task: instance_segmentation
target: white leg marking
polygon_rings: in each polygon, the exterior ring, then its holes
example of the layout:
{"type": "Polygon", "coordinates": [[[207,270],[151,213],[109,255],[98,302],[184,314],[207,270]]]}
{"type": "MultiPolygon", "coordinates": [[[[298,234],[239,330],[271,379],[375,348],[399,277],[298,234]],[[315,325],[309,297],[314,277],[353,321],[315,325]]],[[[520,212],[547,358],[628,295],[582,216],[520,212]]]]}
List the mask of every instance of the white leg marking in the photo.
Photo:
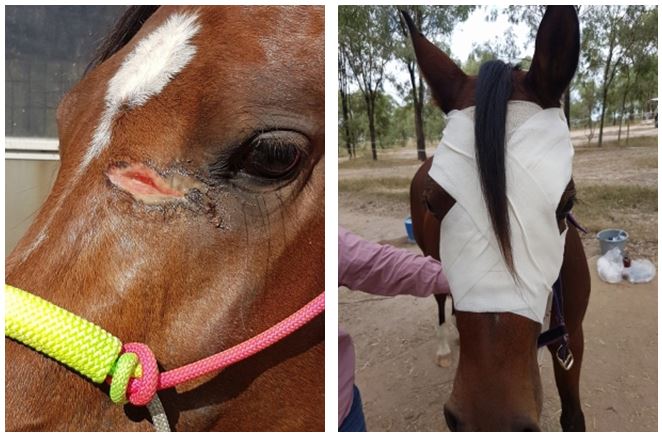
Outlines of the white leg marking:
{"type": "Polygon", "coordinates": [[[443,324],[437,327],[437,336],[438,340],[437,357],[447,357],[451,353],[450,344],[450,328],[448,321],[443,324]]]}
{"type": "Polygon", "coordinates": [[[438,345],[436,353],[436,363],[440,366],[446,368],[451,365],[450,332],[451,328],[447,320],[445,323],[437,327],[437,331],[438,345]]]}

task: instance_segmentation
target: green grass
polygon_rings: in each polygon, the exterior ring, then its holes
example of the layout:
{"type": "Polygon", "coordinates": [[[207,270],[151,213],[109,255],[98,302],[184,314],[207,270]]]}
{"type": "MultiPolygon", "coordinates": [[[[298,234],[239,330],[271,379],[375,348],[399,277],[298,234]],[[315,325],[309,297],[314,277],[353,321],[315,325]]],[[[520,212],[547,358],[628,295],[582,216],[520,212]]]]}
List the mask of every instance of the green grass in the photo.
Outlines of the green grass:
{"type": "Polygon", "coordinates": [[[641,158],[635,159],[633,163],[635,167],[642,169],[657,168],[658,168],[658,164],[656,156],[655,158],[641,158]]]}
{"type": "Polygon", "coordinates": [[[364,168],[368,169],[375,168],[389,168],[403,166],[419,165],[423,163],[414,159],[409,159],[395,158],[391,159],[387,157],[385,159],[382,155],[382,158],[377,160],[376,161],[370,158],[356,158],[344,161],[339,163],[339,169],[360,169],[364,168]]]}
{"type": "Polygon", "coordinates": [[[374,199],[383,199],[401,202],[409,202],[409,187],[412,179],[408,177],[381,177],[379,178],[360,178],[340,180],[338,187],[340,192],[352,193],[367,196],[374,199]]]}
{"type": "Polygon", "coordinates": [[[617,186],[578,186],[577,202],[574,208],[574,212],[583,225],[593,231],[614,226],[624,226],[626,222],[636,226],[652,220],[657,221],[657,189],[632,185],[621,185],[617,186]]]}
{"type": "Polygon", "coordinates": [[[634,185],[619,185],[617,186],[588,186],[578,187],[578,196],[579,202],[593,208],[604,210],[614,209],[628,211],[626,210],[637,211],[643,213],[650,213],[657,212],[657,188],[645,187],[634,185]]]}
{"type": "Polygon", "coordinates": [[[339,191],[357,192],[376,191],[386,189],[404,189],[408,190],[411,182],[411,177],[381,177],[379,178],[356,178],[341,180],[339,182],[339,191]]]}
{"type": "MultiPolygon", "coordinates": [[[[591,151],[604,149],[625,148],[625,136],[623,134],[620,145],[617,140],[603,142],[602,147],[597,147],[597,139],[593,140],[590,145],[584,145],[576,147],[576,152],[591,151]]],[[[627,147],[657,147],[658,143],[658,139],[657,136],[645,136],[641,137],[633,137],[629,139],[627,147]]]]}

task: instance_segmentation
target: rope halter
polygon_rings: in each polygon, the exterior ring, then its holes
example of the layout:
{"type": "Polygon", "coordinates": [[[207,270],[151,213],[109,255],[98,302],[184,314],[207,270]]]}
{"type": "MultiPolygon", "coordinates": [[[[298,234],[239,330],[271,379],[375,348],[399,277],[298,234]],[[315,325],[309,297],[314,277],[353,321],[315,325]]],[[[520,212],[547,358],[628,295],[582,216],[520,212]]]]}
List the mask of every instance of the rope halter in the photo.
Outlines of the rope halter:
{"type": "Polygon", "coordinates": [[[39,297],[5,283],[5,335],[34,349],[65,365],[96,383],[110,382],[110,399],[117,404],[130,403],[137,406],[147,406],[157,430],[169,431],[168,424],[163,408],[156,394],[158,390],[166,389],[222,369],[249,357],[281,340],[305,325],[324,311],[324,292],[293,314],[260,334],[228,349],[193,363],[160,374],[154,354],[147,345],[139,343],[122,344],[120,340],[100,327],[39,297]]]}

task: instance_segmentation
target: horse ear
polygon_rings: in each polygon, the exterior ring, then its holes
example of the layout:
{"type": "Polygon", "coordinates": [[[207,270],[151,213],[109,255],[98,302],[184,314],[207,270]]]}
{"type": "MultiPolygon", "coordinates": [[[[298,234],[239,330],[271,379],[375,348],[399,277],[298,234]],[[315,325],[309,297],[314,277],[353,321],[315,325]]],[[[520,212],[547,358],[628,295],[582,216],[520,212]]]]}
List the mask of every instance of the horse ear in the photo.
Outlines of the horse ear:
{"type": "Polygon", "coordinates": [[[527,81],[534,89],[545,105],[558,106],[560,98],[570,83],[578,65],[580,46],[580,32],[578,16],[574,6],[548,6],[543,17],[536,36],[535,50],[530,69],[527,75],[527,81]]]}
{"type": "Polygon", "coordinates": [[[442,51],[424,37],[417,28],[409,14],[405,10],[400,10],[408,28],[416,56],[417,62],[423,77],[430,87],[433,96],[443,111],[447,113],[456,108],[456,100],[467,78],[463,71],[442,51]]]}

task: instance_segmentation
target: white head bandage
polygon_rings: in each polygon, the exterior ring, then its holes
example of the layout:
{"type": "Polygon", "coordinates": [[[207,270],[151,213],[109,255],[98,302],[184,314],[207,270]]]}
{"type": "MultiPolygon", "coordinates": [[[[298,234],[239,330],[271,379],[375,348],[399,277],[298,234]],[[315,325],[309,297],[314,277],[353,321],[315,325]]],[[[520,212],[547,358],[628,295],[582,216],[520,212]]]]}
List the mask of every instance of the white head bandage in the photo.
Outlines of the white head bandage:
{"type": "Polygon", "coordinates": [[[471,312],[511,312],[542,323],[551,287],[558,277],[563,259],[565,232],[560,235],[555,213],[560,199],[571,178],[573,150],[563,111],[557,108],[543,109],[533,103],[514,101],[508,104],[506,128],[506,179],[513,260],[519,281],[514,280],[507,268],[494,233],[481,188],[475,157],[473,107],[449,113],[441,144],[437,148],[429,174],[456,202],[443,219],[441,226],[440,252],[442,264],[448,279],[456,309],[471,312]]]}

